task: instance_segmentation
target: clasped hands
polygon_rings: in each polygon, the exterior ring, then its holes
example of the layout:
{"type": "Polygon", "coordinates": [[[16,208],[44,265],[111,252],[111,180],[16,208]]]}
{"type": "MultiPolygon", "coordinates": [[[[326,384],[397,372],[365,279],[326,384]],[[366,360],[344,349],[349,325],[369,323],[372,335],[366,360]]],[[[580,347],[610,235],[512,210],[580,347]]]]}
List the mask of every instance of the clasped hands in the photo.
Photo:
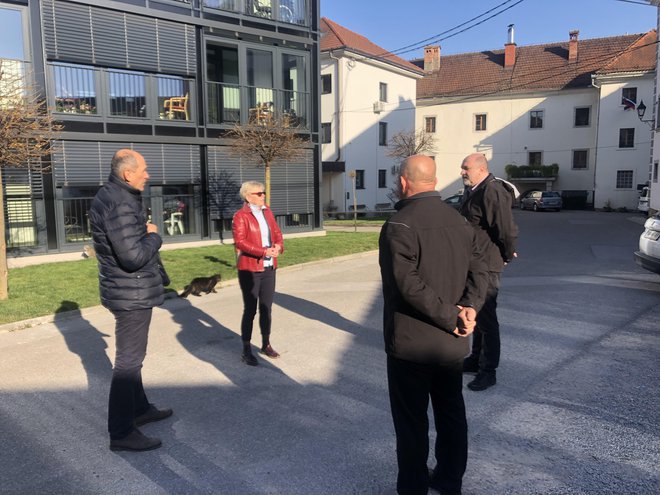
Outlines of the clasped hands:
{"type": "Polygon", "coordinates": [[[274,245],[274,246],[267,248],[265,254],[266,257],[276,257],[281,253],[281,249],[279,245],[274,245]]]}
{"type": "Polygon", "coordinates": [[[456,327],[452,333],[456,335],[461,337],[465,337],[469,335],[473,332],[476,325],[476,318],[477,314],[475,309],[471,307],[467,307],[457,306],[459,310],[456,327]]]}

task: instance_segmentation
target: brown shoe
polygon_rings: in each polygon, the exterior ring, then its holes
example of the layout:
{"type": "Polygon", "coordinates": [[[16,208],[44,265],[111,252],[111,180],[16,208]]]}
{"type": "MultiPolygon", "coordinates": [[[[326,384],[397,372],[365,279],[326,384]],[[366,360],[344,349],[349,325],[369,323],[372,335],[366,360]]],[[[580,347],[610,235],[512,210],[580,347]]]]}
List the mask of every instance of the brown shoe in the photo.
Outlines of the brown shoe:
{"type": "Polygon", "coordinates": [[[273,359],[277,358],[281,355],[275,351],[269,343],[267,346],[263,347],[262,348],[260,352],[268,357],[273,359]]]}

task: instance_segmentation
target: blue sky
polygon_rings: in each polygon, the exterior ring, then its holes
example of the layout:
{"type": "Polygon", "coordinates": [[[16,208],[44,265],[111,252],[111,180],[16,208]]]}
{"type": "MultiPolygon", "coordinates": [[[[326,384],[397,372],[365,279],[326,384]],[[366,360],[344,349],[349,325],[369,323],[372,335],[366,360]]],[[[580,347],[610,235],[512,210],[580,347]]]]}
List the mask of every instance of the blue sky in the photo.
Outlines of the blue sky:
{"type": "MultiPolygon", "coordinates": [[[[539,44],[568,40],[568,32],[577,28],[580,32],[579,38],[583,39],[645,32],[656,27],[657,11],[655,7],[638,4],[643,0],[524,0],[516,5],[519,0],[510,0],[505,5],[476,20],[471,25],[512,5],[508,10],[465,32],[439,42],[442,54],[453,54],[502,48],[507,39],[507,25],[515,24],[515,42],[519,45],[539,44]]],[[[390,51],[421,41],[453,28],[501,4],[507,0],[321,0],[321,15],[330,19],[368,38],[375,43],[390,51]]],[[[408,59],[422,56],[422,49],[399,54],[408,59]]]]}

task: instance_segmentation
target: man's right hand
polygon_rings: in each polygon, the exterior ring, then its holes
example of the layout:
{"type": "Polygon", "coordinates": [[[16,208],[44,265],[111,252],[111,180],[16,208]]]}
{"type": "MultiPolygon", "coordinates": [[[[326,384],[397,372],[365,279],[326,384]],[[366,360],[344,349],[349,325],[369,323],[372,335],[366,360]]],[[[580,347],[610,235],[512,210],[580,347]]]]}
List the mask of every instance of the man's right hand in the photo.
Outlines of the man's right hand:
{"type": "Polygon", "coordinates": [[[475,309],[470,307],[458,307],[460,308],[457,320],[457,325],[453,333],[458,336],[465,337],[469,335],[473,332],[476,325],[476,316],[477,314],[475,309]]]}
{"type": "Polygon", "coordinates": [[[146,225],[148,234],[149,233],[158,233],[158,226],[152,223],[147,223],[146,225]]]}

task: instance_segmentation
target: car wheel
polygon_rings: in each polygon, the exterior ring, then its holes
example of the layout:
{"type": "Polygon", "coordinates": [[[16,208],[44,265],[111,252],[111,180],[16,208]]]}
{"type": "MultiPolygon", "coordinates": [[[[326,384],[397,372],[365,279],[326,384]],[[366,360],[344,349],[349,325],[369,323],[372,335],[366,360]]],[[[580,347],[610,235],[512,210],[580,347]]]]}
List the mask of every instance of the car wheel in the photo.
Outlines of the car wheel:
{"type": "Polygon", "coordinates": [[[538,207],[537,203],[534,203],[532,207],[533,211],[536,212],[538,211],[538,207]]]}

